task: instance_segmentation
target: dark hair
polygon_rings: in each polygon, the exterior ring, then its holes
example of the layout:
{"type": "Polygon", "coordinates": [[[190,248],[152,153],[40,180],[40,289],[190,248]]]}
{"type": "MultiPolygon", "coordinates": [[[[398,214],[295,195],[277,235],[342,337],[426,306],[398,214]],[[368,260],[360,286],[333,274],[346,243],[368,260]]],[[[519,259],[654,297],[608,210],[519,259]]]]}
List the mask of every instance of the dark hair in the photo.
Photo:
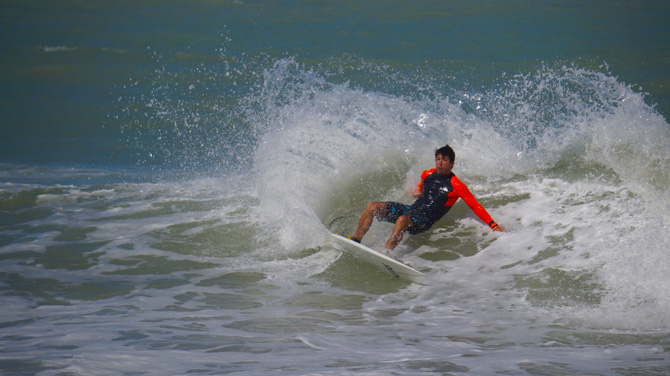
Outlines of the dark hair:
{"type": "Polygon", "coordinates": [[[439,155],[445,156],[449,157],[451,163],[452,161],[452,164],[455,160],[455,153],[451,147],[448,144],[444,146],[435,150],[435,158],[439,155]]]}

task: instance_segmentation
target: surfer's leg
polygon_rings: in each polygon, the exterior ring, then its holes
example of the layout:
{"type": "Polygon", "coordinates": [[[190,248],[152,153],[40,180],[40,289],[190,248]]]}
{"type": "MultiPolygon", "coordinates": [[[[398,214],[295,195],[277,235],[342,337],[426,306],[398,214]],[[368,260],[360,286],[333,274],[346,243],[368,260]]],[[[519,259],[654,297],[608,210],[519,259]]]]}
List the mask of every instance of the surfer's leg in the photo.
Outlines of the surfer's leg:
{"type": "Polygon", "coordinates": [[[362,214],[359,220],[356,232],[354,236],[355,240],[361,241],[363,237],[368,231],[373,223],[373,217],[382,218],[386,216],[386,207],[387,207],[385,202],[370,202],[365,209],[362,214]]]}
{"type": "Polygon", "coordinates": [[[398,219],[395,224],[394,230],[392,232],[386,244],[385,249],[392,250],[402,241],[404,232],[413,225],[413,223],[410,217],[406,215],[401,215],[398,219]]]}

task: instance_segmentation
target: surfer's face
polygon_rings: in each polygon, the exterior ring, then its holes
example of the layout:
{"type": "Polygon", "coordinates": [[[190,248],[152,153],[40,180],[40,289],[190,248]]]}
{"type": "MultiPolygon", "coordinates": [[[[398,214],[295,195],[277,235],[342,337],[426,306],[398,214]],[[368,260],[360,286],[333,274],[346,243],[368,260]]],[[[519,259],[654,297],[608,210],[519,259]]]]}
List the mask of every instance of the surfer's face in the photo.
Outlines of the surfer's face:
{"type": "Polygon", "coordinates": [[[440,175],[445,175],[450,173],[452,169],[454,164],[449,158],[449,157],[441,154],[437,154],[435,158],[435,162],[436,172],[440,175]]]}

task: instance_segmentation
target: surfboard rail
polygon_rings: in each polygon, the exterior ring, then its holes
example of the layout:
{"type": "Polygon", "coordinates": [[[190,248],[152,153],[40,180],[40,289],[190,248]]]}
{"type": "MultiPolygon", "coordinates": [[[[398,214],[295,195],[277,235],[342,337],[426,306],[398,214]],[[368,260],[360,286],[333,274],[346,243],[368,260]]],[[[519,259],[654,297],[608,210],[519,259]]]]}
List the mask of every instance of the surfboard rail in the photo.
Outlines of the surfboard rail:
{"type": "Polygon", "coordinates": [[[337,248],[347,252],[359,259],[367,262],[388,273],[395,278],[401,278],[412,282],[421,283],[427,275],[403,263],[363,245],[338,234],[332,234],[333,243],[337,248]]]}

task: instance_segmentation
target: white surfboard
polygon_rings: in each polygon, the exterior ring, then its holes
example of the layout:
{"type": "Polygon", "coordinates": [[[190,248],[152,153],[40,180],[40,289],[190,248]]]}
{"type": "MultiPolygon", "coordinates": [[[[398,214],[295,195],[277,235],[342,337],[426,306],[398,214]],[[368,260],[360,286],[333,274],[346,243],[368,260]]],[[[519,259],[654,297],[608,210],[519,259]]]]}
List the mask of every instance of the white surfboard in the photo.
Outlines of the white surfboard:
{"type": "Polygon", "coordinates": [[[351,254],[357,258],[367,262],[387,272],[394,277],[401,278],[414,282],[421,283],[426,276],[425,274],[390,257],[373,250],[361,244],[342,236],[336,234],[332,234],[333,242],[336,247],[345,251],[351,254]]]}

